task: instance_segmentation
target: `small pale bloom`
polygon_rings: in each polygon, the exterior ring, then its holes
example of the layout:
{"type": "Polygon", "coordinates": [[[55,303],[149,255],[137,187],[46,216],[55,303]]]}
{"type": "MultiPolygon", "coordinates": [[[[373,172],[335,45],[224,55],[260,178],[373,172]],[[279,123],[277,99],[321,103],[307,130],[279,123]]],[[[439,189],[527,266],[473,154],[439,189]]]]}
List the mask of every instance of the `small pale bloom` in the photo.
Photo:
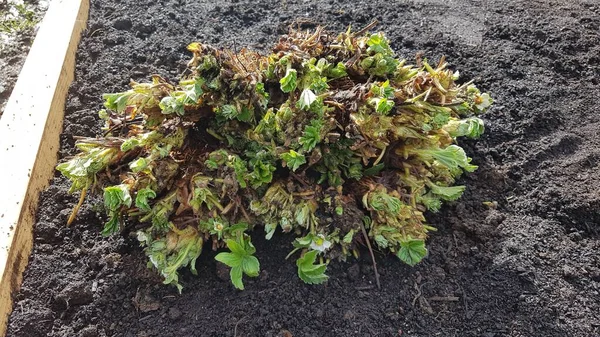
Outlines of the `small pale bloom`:
{"type": "Polygon", "coordinates": [[[476,106],[478,110],[483,110],[487,108],[492,104],[492,100],[489,94],[485,93],[484,94],[478,95],[475,99],[476,106]]]}
{"type": "Polygon", "coordinates": [[[325,236],[321,234],[318,235],[318,236],[313,239],[309,247],[313,250],[320,251],[318,252],[323,252],[330,248],[332,244],[330,241],[326,240],[325,236]]]}

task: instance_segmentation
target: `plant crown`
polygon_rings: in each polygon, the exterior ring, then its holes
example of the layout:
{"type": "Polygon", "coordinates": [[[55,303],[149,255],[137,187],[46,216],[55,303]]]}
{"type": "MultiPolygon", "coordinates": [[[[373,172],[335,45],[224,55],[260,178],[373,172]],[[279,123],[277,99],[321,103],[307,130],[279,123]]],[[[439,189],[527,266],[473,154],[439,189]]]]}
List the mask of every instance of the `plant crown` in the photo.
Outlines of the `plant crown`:
{"type": "Polygon", "coordinates": [[[438,212],[443,202],[458,200],[466,186],[454,186],[457,176],[477,168],[456,141],[458,137],[478,138],[484,131],[483,121],[476,117],[492,104],[491,98],[469,82],[458,84],[458,72],[449,71],[443,58],[435,65],[419,59],[416,66],[397,58],[383,33],[345,32],[334,36],[320,27],[310,32],[291,29],[266,56],[242,48],[238,53],[195,42],[187,46],[193,56],[178,85],[155,75],[149,83],[131,82],[131,90],[104,95],[105,105],[99,116],[106,121],[106,136],[77,140],[78,154],[56,168],[72,181],[71,191],[91,191],[103,189],[108,221],[102,231],[106,236],[134,226],[151,266],[162,274],[165,283],[179,286],[178,269],[188,267],[195,273],[195,262],[206,243],[214,249],[228,248],[215,258],[231,268],[231,281],[236,288],[243,289],[243,276],[257,277],[260,266],[247,233],[259,226],[269,240],[278,230],[296,234],[291,255],[297,254],[298,276],[308,284],[325,283],[328,262],[358,253],[359,245],[364,243],[363,228],[377,249],[392,252],[407,265],[415,265],[426,256],[425,238],[435,228],[425,223],[424,211],[438,212]]]}

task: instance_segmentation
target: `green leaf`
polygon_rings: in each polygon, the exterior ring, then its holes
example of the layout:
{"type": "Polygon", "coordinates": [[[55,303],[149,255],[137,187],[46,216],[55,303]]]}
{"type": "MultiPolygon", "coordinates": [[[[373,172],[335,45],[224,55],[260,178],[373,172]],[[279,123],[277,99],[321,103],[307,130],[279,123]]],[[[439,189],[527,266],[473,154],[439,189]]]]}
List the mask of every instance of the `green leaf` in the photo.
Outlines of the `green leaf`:
{"type": "Polygon", "coordinates": [[[235,156],[233,161],[231,164],[233,167],[235,172],[236,178],[241,188],[246,188],[247,186],[246,178],[248,171],[247,166],[247,162],[243,160],[237,156],[235,156]]]}
{"type": "Polygon", "coordinates": [[[308,110],[313,102],[317,99],[317,96],[309,89],[304,89],[301,94],[298,103],[299,107],[304,110],[308,110]]]}
{"type": "Polygon", "coordinates": [[[227,247],[235,254],[241,257],[245,256],[247,254],[243,246],[237,242],[238,241],[231,239],[227,239],[226,242],[227,247]]]}
{"type": "Polygon", "coordinates": [[[368,193],[363,196],[363,204],[367,209],[371,209],[377,211],[383,211],[389,214],[395,214],[399,212],[402,206],[402,202],[399,198],[388,195],[384,187],[384,189],[371,192],[368,193]]]}
{"type": "Polygon", "coordinates": [[[328,277],[325,273],[327,267],[326,264],[315,264],[316,258],[319,251],[311,250],[306,253],[296,261],[298,269],[298,275],[305,283],[310,284],[319,284],[323,283],[327,281],[328,277]]]}
{"type": "Polygon", "coordinates": [[[120,225],[118,216],[114,215],[112,215],[109,219],[109,221],[105,224],[103,229],[101,233],[104,236],[108,236],[119,231],[119,225],[120,225]]]}
{"type": "Polygon", "coordinates": [[[388,248],[389,244],[389,242],[383,235],[379,234],[374,237],[375,241],[379,247],[383,249],[388,248]]]}
{"type": "Polygon", "coordinates": [[[313,90],[315,93],[320,94],[324,93],[328,88],[329,90],[329,86],[327,82],[327,77],[324,77],[318,76],[313,79],[312,80],[309,89],[313,90]]]}
{"type": "Polygon", "coordinates": [[[256,257],[252,256],[246,256],[242,261],[241,265],[243,270],[246,275],[250,277],[254,277],[258,276],[260,269],[260,265],[259,261],[256,257]]]}
{"type": "Polygon", "coordinates": [[[136,199],[135,202],[135,206],[141,210],[147,212],[149,212],[151,209],[148,202],[149,199],[154,199],[156,196],[156,192],[151,189],[147,187],[137,191],[136,199]]]}
{"type": "Polygon", "coordinates": [[[376,96],[378,97],[390,99],[394,99],[394,88],[390,86],[390,84],[389,80],[386,80],[386,81],[373,84],[370,91],[376,96]]]}
{"type": "Polygon", "coordinates": [[[434,212],[438,212],[441,209],[442,203],[439,197],[431,193],[426,193],[426,194],[422,196],[417,200],[421,203],[430,211],[436,213],[434,212]]]}
{"type": "Polygon", "coordinates": [[[233,267],[230,271],[230,277],[231,281],[235,288],[239,289],[240,290],[244,290],[244,285],[242,279],[243,271],[241,266],[235,266],[237,267],[233,267]]]}
{"type": "Polygon", "coordinates": [[[390,53],[391,51],[387,40],[384,36],[383,33],[376,33],[371,35],[369,39],[367,41],[367,45],[370,47],[366,50],[369,52],[378,53],[390,53]]]}
{"type": "Polygon", "coordinates": [[[368,71],[368,73],[375,76],[386,77],[393,74],[399,64],[399,61],[393,57],[382,53],[378,53],[373,56],[367,57],[359,64],[364,69],[368,71]]]}
{"type": "Polygon", "coordinates": [[[98,115],[100,119],[104,120],[108,120],[110,116],[109,117],[109,113],[104,109],[102,109],[98,111],[98,115]]]}
{"type": "Polygon", "coordinates": [[[338,63],[335,67],[330,69],[327,75],[329,77],[334,79],[342,77],[347,76],[346,68],[344,64],[342,62],[338,62],[338,63]]]}
{"type": "Polygon", "coordinates": [[[401,242],[401,247],[397,254],[398,258],[408,265],[413,266],[420,262],[427,254],[427,250],[425,246],[424,240],[407,240],[401,242]]]}
{"type": "Polygon", "coordinates": [[[464,186],[457,186],[445,187],[437,185],[433,183],[428,185],[430,187],[430,191],[435,194],[439,196],[444,200],[448,201],[452,201],[456,200],[461,197],[466,187],[464,186]]]}
{"type": "Polygon", "coordinates": [[[238,241],[231,239],[226,240],[227,247],[231,250],[231,253],[225,252],[220,253],[214,258],[218,261],[223,263],[232,268],[230,272],[231,281],[236,288],[243,290],[244,286],[242,280],[243,273],[250,277],[257,277],[260,271],[260,264],[257,258],[253,256],[256,250],[247,235],[243,234],[243,230],[247,228],[248,225],[244,223],[240,223],[231,227],[232,231],[236,228],[242,231],[242,235],[238,237],[238,241]]]}
{"type": "Polygon", "coordinates": [[[269,100],[269,95],[266,91],[264,85],[264,83],[260,82],[256,84],[255,89],[256,93],[259,98],[259,103],[262,108],[265,109],[267,108],[269,100]]]}
{"type": "Polygon", "coordinates": [[[469,138],[476,139],[480,137],[484,133],[485,129],[484,123],[482,119],[475,117],[465,119],[461,120],[451,120],[442,128],[450,134],[450,136],[455,138],[464,136],[469,138]]]}
{"type": "Polygon", "coordinates": [[[321,135],[320,135],[323,125],[320,120],[312,120],[310,125],[308,125],[305,127],[303,135],[300,137],[299,142],[303,147],[304,150],[308,152],[315,148],[315,147],[321,140],[321,135]]]}
{"type": "Polygon", "coordinates": [[[277,223],[267,223],[264,228],[266,233],[265,238],[268,240],[270,240],[273,236],[275,232],[277,227],[277,223]]]}
{"type": "Polygon", "coordinates": [[[381,114],[386,115],[392,110],[395,104],[393,100],[390,100],[386,98],[374,98],[370,100],[372,101],[371,102],[375,107],[376,111],[381,114]]]}
{"type": "MultiPolygon", "coordinates": [[[[242,239],[244,248],[247,254],[248,255],[252,255],[256,252],[256,248],[255,247],[252,243],[249,236],[248,235],[244,235],[244,236],[242,239]]],[[[243,223],[246,225],[248,224],[243,223]]]]}
{"type": "Polygon", "coordinates": [[[352,242],[354,235],[354,230],[350,230],[343,238],[343,242],[349,244],[352,242]]]}
{"type": "Polygon", "coordinates": [[[130,207],[132,203],[132,199],[129,193],[128,185],[122,184],[121,185],[111,186],[104,189],[104,200],[105,208],[109,211],[116,211],[123,205],[130,207]]]}
{"type": "Polygon", "coordinates": [[[184,104],[182,100],[177,98],[178,97],[171,96],[167,96],[162,98],[159,104],[159,106],[163,114],[170,114],[175,113],[178,115],[184,115],[184,104]]]}
{"type": "Polygon", "coordinates": [[[220,262],[223,263],[228,266],[231,267],[241,266],[243,260],[238,254],[225,252],[221,252],[215,256],[215,259],[220,262]]]}
{"type": "Polygon", "coordinates": [[[144,170],[148,167],[148,162],[146,159],[146,158],[141,157],[133,161],[129,164],[130,169],[135,173],[140,172],[144,170]]]}
{"type": "Polygon", "coordinates": [[[104,106],[109,109],[115,110],[121,113],[127,106],[129,98],[133,92],[129,91],[127,92],[115,93],[111,93],[103,94],[103,98],[105,101],[104,106]]]}
{"type": "Polygon", "coordinates": [[[433,158],[442,164],[450,169],[456,169],[461,168],[468,172],[472,172],[477,169],[477,166],[470,164],[471,159],[467,157],[465,151],[459,146],[455,145],[451,145],[443,149],[433,149],[415,150],[415,152],[425,159],[433,158]]]}
{"type": "Polygon", "coordinates": [[[224,105],[219,109],[219,113],[223,116],[230,120],[235,118],[238,116],[238,112],[235,106],[234,105],[226,104],[228,105],[224,105]]]}
{"type": "Polygon", "coordinates": [[[254,116],[254,111],[253,109],[243,105],[241,113],[236,116],[236,118],[240,121],[248,123],[252,121],[254,116]]]}
{"type": "Polygon", "coordinates": [[[126,152],[140,145],[140,141],[136,138],[128,138],[121,144],[121,148],[120,146],[121,151],[126,152]]]}
{"type": "Polygon", "coordinates": [[[280,80],[280,86],[281,90],[285,93],[288,93],[295,90],[297,85],[297,71],[291,68],[286,71],[286,75],[280,80]]]}
{"type": "Polygon", "coordinates": [[[380,163],[364,170],[364,176],[372,176],[377,174],[384,168],[384,164],[382,163],[380,163]]]}
{"type": "Polygon", "coordinates": [[[280,156],[286,163],[286,164],[292,171],[296,171],[301,165],[306,163],[306,159],[305,156],[293,150],[288,151],[290,152],[284,153],[280,156]]]}
{"type": "Polygon", "coordinates": [[[267,184],[271,182],[273,178],[273,173],[276,168],[269,162],[265,163],[261,161],[256,161],[253,165],[253,171],[250,175],[251,179],[251,183],[254,188],[258,188],[264,184],[267,184]]]}

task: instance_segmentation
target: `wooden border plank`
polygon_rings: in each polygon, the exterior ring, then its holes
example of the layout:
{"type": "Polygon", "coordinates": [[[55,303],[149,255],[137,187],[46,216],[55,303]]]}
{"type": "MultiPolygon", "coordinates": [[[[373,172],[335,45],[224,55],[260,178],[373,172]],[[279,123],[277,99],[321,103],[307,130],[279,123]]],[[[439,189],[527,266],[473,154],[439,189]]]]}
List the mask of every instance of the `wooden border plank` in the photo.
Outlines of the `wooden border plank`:
{"type": "Polygon", "coordinates": [[[32,229],[38,204],[39,193],[47,186],[54,173],[59,145],[59,137],[62,130],[65,101],[69,86],[74,77],[75,56],[81,33],[85,29],[89,7],[89,0],[54,0],[50,4],[0,121],[0,336],[4,336],[7,328],[7,321],[12,309],[12,294],[19,289],[22,279],[22,274],[27,264],[33,243],[32,229]]]}

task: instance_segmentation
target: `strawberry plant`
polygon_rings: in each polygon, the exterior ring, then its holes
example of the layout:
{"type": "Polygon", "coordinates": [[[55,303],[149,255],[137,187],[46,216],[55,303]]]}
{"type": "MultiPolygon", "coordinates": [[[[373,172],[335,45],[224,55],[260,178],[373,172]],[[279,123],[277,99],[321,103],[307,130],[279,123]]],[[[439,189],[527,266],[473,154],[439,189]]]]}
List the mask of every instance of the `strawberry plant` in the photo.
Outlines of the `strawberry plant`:
{"type": "Polygon", "coordinates": [[[69,220],[70,224],[87,193],[103,191],[108,221],[102,230],[105,236],[134,228],[152,267],[162,274],[166,283],[178,286],[178,269],[188,267],[195,273],[195,263],[204,245],[226,250],[215,257],[230,268],[231,282],[243,290],[243,276],[257,277],[260,265],[247,232],[261,228],[268,240],[279,231],[297,235],[290,256],[297,256],[298,277],[311,285],[327,281],[326,267],[332,260],[357,255],[363,243],[392,253],[411,267],[426,257],[425,239],[434,228],[426,223],[426,212],[437,212],[444,201],[457,201],[466,187],[454,185],[459,175],[477,168],[456,141],[458,137],[478,138],[484,131],[483,121],[476,116],[492,105],[490,95],[481,92],[470,82],[458,82],[459,74],[451,70],[443,58],[435,64],[420,59],[415,66],[396,56],[384,34],[347,31],[336,35],[319,28],[311,32],[293,30],[281,37],[268,56],[244,49],[238,52],[192,42],[187,49],[193,54],[186,73],[175,84],[155,74],[148,83],[131,82],[131,90],[104,95],[105,105],[99,116],[106,121],[105,137],[77,140],[78,154],[56,168],[72,181],[71,191],[81,191],[80,201],[69,220]]]}

